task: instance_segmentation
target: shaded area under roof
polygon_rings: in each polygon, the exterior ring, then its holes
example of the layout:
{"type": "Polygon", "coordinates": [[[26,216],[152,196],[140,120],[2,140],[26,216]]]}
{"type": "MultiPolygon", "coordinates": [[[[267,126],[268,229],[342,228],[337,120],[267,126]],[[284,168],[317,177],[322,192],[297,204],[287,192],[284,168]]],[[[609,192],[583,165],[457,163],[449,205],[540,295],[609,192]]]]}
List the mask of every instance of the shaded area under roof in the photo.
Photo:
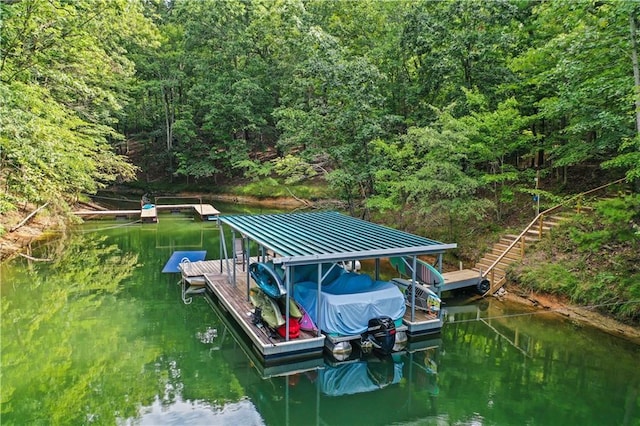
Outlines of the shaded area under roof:
{"type": "Polygon", "coordinates": [[[240,215],[220,216],[218,221],[277,254],[273,262],[291,265],[308,264],[374,258],[420,255],[441,253],[446,250],[456,248],[456,244],[446,244],[423,237],[390,228],[334,212],[312,212],[308,213],[291,213],[256,215],[240,215]]]}

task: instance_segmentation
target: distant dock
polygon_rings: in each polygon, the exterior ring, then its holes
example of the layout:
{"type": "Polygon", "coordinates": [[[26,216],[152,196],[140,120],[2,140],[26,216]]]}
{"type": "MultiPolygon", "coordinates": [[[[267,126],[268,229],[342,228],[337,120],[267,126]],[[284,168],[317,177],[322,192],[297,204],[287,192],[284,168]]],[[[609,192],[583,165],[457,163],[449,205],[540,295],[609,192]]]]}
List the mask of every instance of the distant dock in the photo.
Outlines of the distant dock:
{"type": "Polygon", "coordinates": [[[98,217],[131,218],[138,218],[144,223],[158,223],[158,216],[160,211],[169,211],[174,213],[185,212],[194,212],[199,219],[203,221],[216,221],[220,212],[210,204],[205,204],[201,202],[190,204],[157,204],[158,200],[164,198],[176,199],[182,197],[156,197],[156,203],[147,208],[135,209],[97,210],[81,210],[74,212],[75,215],[87,218],[98,217]]]}

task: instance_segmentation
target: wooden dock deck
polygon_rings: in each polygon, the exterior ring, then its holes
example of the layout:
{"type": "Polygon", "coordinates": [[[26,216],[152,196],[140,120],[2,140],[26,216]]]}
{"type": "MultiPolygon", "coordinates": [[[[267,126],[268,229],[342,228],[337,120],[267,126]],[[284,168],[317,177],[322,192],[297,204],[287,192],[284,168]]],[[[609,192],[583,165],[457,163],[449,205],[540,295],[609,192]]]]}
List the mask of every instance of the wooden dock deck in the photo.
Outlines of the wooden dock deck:
{"type": "Polygon", "coordinates": [[[200,220],[207,221],[217,220],[217,216],[221,213],[210,204],[166,204],[164,205],[154,205],[154,207],[143,209],[115,210],[82,210],[74,212],[75,215],[89,218],[94,217],[102,217],[109,216],[117,218],[124,217],[130,218],[138,216],[143,223],[158,223],[158,215],[160,211],[169,211],[174,212],[191,211],[195,212],[200,220]]]}
{"type": "MultiPolygon", "coordinates": [[[[199,261],[182,264],[183,279],[193,279],[200,276],[204,277],[207,290],[220,306],[232,316],[253,344],[255,352],[267,363],[276,363],[321,356],[324,348],[325,336],[300,330],[299,337],[288,341],[280,336],[272,333],[264,327],[259,327],[252,322],[254,308],[248,299],[247,290],[246,271],[242,270],[242,264],[234,264],[232,260],[226,261],[216,260],[199,261]],[[235,271],[236,277],[236,284],[231,283],[231,276],[235,271]],[[231,270],[232,266],[236,271],[231,270]]],[[[257,261],[256,257],[251,261],[257,261]]]]}
{"type": "Polygon", "coordinates": [[[442,273],[445,282],[440,291],[446,291],[453,290],[466,287],[476,286],[480,282],[481,278],[480,273],[476,270],[467,269],[458,270],[444,273],[442,273]]]}
{"type": "Polygon", "coordinates": [[[409,339],[437,333],[442,329],[442,320],[436,312],[432,312],[430,313],[416,308],[413,322],[411,319],[411,308],[408,306],[403,318],[403,322],[407,327],[407,331],[409,339]]]}

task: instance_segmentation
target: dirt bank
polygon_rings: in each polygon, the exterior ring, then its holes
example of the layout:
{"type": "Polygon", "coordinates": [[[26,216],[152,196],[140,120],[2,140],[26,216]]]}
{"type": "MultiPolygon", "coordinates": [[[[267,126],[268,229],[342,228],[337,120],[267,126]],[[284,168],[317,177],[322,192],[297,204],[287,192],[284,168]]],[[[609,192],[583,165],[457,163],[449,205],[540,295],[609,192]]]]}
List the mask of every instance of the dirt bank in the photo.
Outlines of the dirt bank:
{"type": "Polygon", "coordinates": [[[12,231],[10,230],[16,226],[33,211],[29,207],[24,210],[3,214],[0,223],[7,232],[0,237],[0,262],[28,250],[32,242],[45,238],[51,233],[57,230],[62,230],[66,227],[64,217],[52,216],[46,211],[36,215],[23,225],[12,231]]]}
{"type": "Polygon", "coordinates": [[[565,317],[579,324],[599,329],[608,333],[625,339],[631,341],[640,345],[640,327],[636,327],[625,324],[589,308],[573,305],[559,297],[551,295],[535,293],[523,290],[514,285],[508,285],[505,287],[507,291],[503,297],[508,300],[543,310],[556,313],[565,317]]]}

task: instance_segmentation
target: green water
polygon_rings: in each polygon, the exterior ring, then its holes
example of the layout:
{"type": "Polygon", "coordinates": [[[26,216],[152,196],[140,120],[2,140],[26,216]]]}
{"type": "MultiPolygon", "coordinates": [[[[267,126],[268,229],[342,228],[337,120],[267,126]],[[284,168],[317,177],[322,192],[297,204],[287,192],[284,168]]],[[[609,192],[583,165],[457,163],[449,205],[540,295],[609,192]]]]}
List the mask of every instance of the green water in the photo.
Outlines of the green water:
{"type": "Polygon", "coordinates": [[[173,250],[207,250],[207,258],[217,258],[218,230],[214,223],[195,222],[183,215],[162,215],[158,225],[108,221],[91,222],[34,250],[33,256],[54,259],[50,262],[33,262],[20,257],[0,265],[1,303],[1,425],[97,424],[186,425],[576,425],[640,425],[640,346],[546,314],[524,315],[523,309],[491,300],[478,307],[449,307],[447,322],[437,338],[411,345],[411,351],[388,359],[375,358],[342,364],[319,360],[281,368],[260,366],[225,316],[199,296],[189,305],[182,304],[177,275],[160,273],[173,250]],[[277,375],[291,369],[290,375],[277,375]]]}

